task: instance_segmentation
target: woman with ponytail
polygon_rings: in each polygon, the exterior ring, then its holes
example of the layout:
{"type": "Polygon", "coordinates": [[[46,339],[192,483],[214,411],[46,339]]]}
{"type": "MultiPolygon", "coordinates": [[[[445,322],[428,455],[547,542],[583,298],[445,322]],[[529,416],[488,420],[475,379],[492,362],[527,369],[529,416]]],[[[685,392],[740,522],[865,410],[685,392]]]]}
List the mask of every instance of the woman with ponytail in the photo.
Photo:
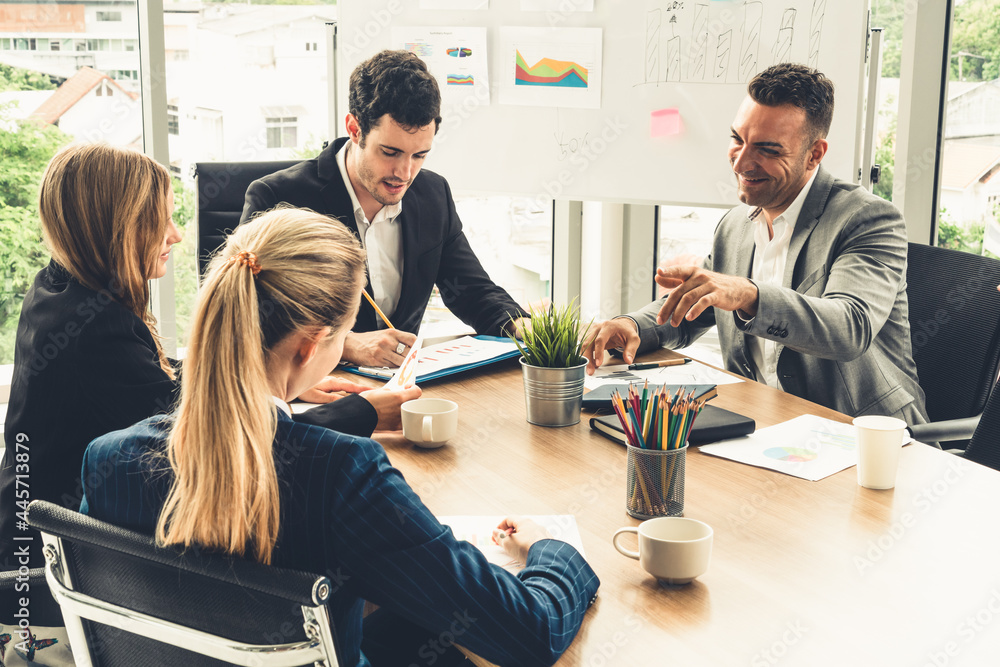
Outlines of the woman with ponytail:
{"type": "MultiPolygon", "coordinates": [[[[44,499],[77,510],[81,501],[80,466],[86,445],[95,437],[173,408],[177,387],[177,371],[162,349],[150,305],[149,280],[164,276],[171,247],[182,238],[172,220],[173,196],[168,170],[140,152],[102,144],[72,144],[51,159],[40,185],[39,209],[44,239],[52,260],[36,277],[24,300],[17,331],[13,378],[4,431],[6,450],[0,470],[0,570],[14,570],[24,564],[14,555],[16,514],[18,509],[16,454],[30,451],[30,499],[44,499]]],[[[396,427],[402,397],[381,390],[339,400],[307,412],[301,419],[361,435],[370,435],[378,420],[387,428],[396,427]]],[[[44,565],[41,546],[28,550],[32,568],[44,565]]],[[[0,623],[17,608],[9,599],[0,600],[0,623]]],[[[32,535],[40,545],[37,533],[16,531],[21,537],[32,535]]],[[[321,389],[336,389],[330,380],[321,389]]],[[[323,397],[317,390],[309,398],[323,397]]],[[[348,389],[367,389],[353,384],[348,389]]]]}
{"type": "MultiPolygon", "coordinates": [[[[94,517],[154,535],[161,545],[200,546],[253,560],[305,571],[338,573],[340,582],[328,605],[345,666],[372,665],[362,648],[362,601],[369,600],[405,624],[419,626],[427,637],[455,631],[456,609],[463,620],[460,644],[498,665],[547,665],[555,662],[574,637],[600,582],[574,547],[549,538],[541,528],[527,520],[508,517],[500,527],[514,532],[502,542],[510,553],[524,559],[528,567],[519,577],[487,562],[483,554],[439,523],[389,462],[381,446],[373,441],[291,421],[285,402],[321,377],[340,357],[364,287],[364,254],[354,236],[336,221],[305,210],[274,210],[238,228],[211,265],[197,303],[179,406],[174,414],[153,417],[128,429],[97,438],[84,457],[85,499],[82,510],[94,517]]],[[[415,645],[409,655],[401,648],[394,664],[423,663],[415,645]]]]}

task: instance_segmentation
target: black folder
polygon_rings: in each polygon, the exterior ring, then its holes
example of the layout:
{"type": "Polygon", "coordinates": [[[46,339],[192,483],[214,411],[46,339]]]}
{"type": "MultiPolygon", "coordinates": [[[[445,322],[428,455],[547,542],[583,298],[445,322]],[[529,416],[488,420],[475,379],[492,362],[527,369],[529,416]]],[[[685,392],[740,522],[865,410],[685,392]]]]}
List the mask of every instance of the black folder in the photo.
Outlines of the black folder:
{"type": "MultiPolygon", "coordinates": [[[[705,405],[695,420],[688,439],[690,445],[701,445],[751,434],[755,431],[755,421],[751,418],[711,405],[705,405]]],[[[618,416],[612,413],[611,415],[590,418],[590,429],[621,444],[626,444],[626,437],[618,416]]]]}

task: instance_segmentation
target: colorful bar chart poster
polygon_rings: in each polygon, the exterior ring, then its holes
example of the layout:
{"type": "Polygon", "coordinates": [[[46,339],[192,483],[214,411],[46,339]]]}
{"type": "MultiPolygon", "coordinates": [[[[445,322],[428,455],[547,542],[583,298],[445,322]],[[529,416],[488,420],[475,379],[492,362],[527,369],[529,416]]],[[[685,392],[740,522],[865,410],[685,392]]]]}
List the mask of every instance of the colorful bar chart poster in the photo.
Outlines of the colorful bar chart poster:
{"type": "Polygon", "coordinates": [[[555,12],[560,14],[578,11],[593,11],[594,7],[594,0],[521,0],[521,11],[538,11],[555,12]]]}
{"type": "Polygon", "coordinates": [[[485,27],[397,27],[392,30],[393,48],[411,51],[423,60],[437,80],[442,92],[443,102],[447,105],[479,106],[490,104],[487,49],[487,33],[485,27]]]}
{"type": "Polygon", "coordinates": [[[500,89],[500,103],[505,104],[556,107],[597,108],[601,107],[602,49],[602,30],[598,28],[546,28],[502,27],[500,31],[502,79],[500,89]]]}
{"type": "Polygon", "coordinates": [[[489,8],[489,0],[419,0],[418,7],[423,10],[484,10],[489,8]]]}

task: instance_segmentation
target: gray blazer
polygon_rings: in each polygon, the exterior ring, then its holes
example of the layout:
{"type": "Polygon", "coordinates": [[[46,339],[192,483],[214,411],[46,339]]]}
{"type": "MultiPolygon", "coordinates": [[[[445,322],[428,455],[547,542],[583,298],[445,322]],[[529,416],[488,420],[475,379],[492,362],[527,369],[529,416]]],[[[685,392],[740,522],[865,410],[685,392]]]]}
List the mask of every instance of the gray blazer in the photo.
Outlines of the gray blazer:
{"type": "MultiPolygon", "coordinates": [[[[639,324],[640,352],[663,346],[675,348],[690,344],[714,323],[718,325],[721,348],[729,371],[751,378],[757,377],[746,341],[749,334],[778,342],[777,374],[785,391],[852,416],[875,414],[898,416],[910,424],[928,421],[912,355],[906,289],[907,236],[903,219],[896,207],[856,185],[835,179],[821,167],[793,230],[782,286],[759,285],[758,315],[746,326],[733,313],[709,308],[693,322],[684,321],[679,328],[655,325],[662,298],[629,315],[639,324]]],[[[727,212],[717,227],[711,252],[703,266],[715,272],[738,276],[750,276],[754,246],[753,223],[748,220],[749,206],[741,205],[727,212]]]]}

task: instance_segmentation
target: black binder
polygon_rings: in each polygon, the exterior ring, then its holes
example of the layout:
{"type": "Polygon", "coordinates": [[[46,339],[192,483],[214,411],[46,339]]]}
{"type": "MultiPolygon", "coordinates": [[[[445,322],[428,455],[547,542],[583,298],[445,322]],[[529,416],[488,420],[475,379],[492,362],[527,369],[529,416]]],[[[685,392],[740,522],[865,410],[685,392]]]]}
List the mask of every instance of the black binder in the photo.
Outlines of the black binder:
{"type": "MultiPolygon", "coordinates": [[[[755,421],[751,418],[707,404],[696,418],[688,439],[690,445],[701,445],[751,434],[755,431],[755,421]]],[[[627,444],[623,428],[616,414],[590,418],[590,429],[621,444],[627,444]]]]}

